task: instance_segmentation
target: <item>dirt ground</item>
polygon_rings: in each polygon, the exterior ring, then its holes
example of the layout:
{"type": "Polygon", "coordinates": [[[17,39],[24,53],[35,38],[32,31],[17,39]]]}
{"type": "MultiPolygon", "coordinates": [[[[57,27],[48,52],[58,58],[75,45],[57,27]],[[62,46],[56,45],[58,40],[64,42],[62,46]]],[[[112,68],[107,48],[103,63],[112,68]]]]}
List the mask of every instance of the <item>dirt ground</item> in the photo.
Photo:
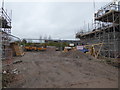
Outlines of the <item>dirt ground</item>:
{"type": "Polygon", "coordinates": [[[40,52],[26,52],[24,56],[22,57],[15,57],[15,60],[22,60],[22,62],[20,63],[14,64],[14,69],[17,69],[19,72],[17,76],[18,79],[9,85],[8,87],[17,88],[117,88],[118,86],[118,69],[105,63],[99,62],[91,57],[84,54],[80,52],[74,52],[76,53],[70,52],[65,53],[63,52],[57,51],[50,49],[46,50],[48,51],[40,52]]]}

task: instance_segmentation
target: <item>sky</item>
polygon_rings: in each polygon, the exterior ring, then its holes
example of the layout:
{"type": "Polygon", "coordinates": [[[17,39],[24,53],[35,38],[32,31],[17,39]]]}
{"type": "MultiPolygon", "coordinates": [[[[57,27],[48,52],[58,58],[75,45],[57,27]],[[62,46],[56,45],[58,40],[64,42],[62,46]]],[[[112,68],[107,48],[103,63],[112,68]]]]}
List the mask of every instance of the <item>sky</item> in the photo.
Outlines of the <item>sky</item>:
{"type": "Polygon", "coordinates": [[[96,11],[97,10],[102,6],[103,6],[109,2],[95,2],[95,10],[94,10],[94,6],[93,2],[6,2],[5,1],[4,6],[9,14],[12,9],[12,34],[22,39],[23,38],[28,38],[39,39],[41,35],[42,37],[42,38],[51,36],[52,39],[75,39],[75,33],[79,31],[85,25],[87,29],[87,23],[92,23],[93,15],[94,11],[96,11]]]}

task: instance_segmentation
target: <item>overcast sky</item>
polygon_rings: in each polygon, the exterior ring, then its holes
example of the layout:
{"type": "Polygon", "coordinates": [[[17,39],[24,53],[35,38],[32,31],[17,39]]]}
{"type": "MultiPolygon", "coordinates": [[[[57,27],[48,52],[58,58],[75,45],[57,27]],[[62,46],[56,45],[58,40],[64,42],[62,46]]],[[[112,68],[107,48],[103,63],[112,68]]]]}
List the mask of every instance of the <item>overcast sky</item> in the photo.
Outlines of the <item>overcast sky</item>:
{"type": "MultiPolygon", "coordinates": [[[[75,33],[80,30],[80,28],[84,26],[84,22],[87,23],[92,23],[94,9],[93,4],[93,2],[8,2],[4,5],[8,12],[10,12],[11,9],[12,11],[12,34],[21,38],[38,38],[41,36],[43,37],[51,35],[50,36],[54,39],[74,39],[75,37],[75,33]]],[[[106,4],[106,2],[96,2],[96,10],[98,9],[106,4]]]]}

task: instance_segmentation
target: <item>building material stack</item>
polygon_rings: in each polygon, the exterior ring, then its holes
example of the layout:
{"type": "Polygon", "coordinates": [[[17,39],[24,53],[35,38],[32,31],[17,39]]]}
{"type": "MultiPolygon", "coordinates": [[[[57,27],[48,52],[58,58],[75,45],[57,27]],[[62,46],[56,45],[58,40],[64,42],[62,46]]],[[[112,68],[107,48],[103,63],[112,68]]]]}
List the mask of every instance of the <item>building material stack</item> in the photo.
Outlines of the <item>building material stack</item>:
{"type": "Polygon", "coordinates": [[[10,43],[10,49],[11,47],[13,54],[12,52],[13,56],[23,56],[24,54],[23,49],[18,42],[14,42],[10,43]]]}

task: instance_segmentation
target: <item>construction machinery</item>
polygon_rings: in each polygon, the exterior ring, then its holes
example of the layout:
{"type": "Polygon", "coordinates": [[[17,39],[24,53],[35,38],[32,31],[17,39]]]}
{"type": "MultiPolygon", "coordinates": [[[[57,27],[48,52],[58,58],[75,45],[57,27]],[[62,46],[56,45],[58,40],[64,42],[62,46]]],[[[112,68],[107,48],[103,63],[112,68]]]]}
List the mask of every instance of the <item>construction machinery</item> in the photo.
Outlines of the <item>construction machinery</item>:
{"type": "Polygon", "coordinates": [[[46,46],[44,45],[39,45],[36,44],[32,45],[27,45],[24,47],[25,51],[46,51],[46,46]]]}
{"type": "Polygon", "coordinates": [[[96,58],[98,58],[98,57],[100,53],[100,51],[103,45],[103,43],[97,43],[99,44],[86,45],[84,45],[85,48],[89,50],[89,52],[88,53],[96,58]]]}
{"type": "Polygon", "coordinates": [[[46,47],[45,47],[41,46],[43,47],[38,47],[36,48],[38,52],[39,51],[46,51],[46,47]]]}
{"type": "Polygon", "coordinates": [[[64,52],[71,51],[71,50],[75,50],[76,49],[74,44],[72,43],[71,42],[68,46],[64,47],[64,52]]]}

